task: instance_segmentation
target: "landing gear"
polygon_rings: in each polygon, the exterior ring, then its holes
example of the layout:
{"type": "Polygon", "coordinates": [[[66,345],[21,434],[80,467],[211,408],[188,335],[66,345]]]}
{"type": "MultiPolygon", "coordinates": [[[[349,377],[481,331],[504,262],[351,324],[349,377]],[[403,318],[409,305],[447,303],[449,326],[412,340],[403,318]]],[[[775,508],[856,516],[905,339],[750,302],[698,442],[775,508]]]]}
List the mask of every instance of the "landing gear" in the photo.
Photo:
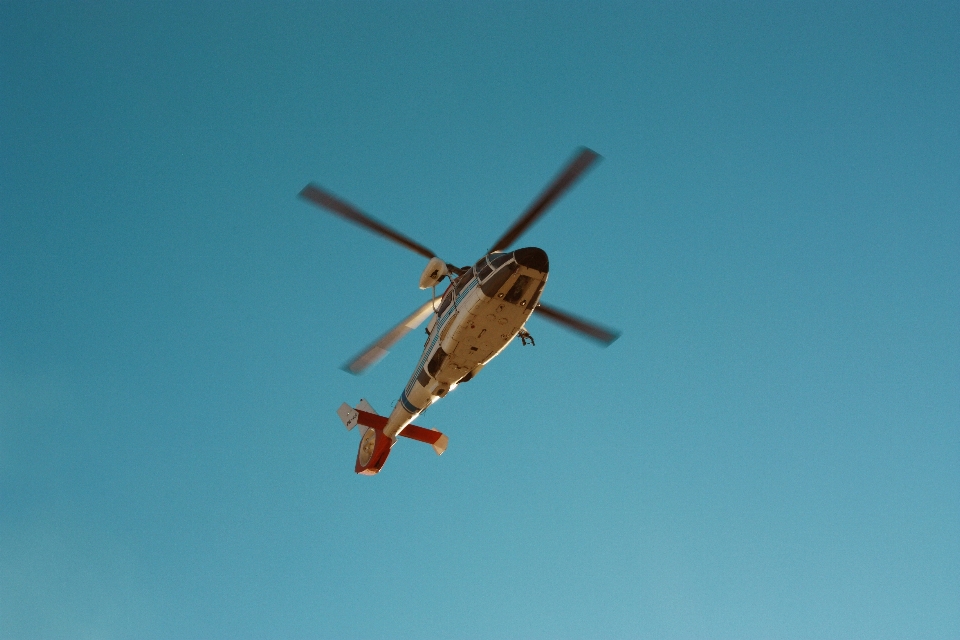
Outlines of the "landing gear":
{"type": "Polygon", "coordinates": [[[518,333],[518,337],[521,339],[523,346],[527,346],[527,341],[528,339],[531,345],[535,346],[535,342],[533,336],[529,332],[522,328],[518,333]]]}

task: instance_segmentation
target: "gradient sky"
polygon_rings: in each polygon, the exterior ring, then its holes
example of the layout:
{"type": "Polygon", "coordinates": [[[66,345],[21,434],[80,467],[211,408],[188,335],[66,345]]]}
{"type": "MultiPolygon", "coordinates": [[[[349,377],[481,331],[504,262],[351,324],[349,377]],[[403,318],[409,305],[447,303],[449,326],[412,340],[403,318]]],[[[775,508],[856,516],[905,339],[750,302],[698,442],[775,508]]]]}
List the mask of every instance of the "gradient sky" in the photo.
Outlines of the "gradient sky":
{"type": "Polygon", "coordinates": [[[960,3],[939,3],[143,3],[0,3],[0,638],[960,638],[960,3]],[[427,298],[416,287],[424,259],[298,200],[299,189],[313,180],[460,265],[474,262],[582,144],[605,158],[522,239],[549,252],[552,272],[543,300],[623,331],[607,350],[535,317],[528,323],[537,347],[515,345],[417,421],[451,437],[443,458],[416,442],[401,441],[379,477],[353,474],[358,434],[344,431],[334,409],[364,397],[385,414],[395,402],[423,346],[418,330],[364,377],[351,377],[337,367],[427,298]]]}

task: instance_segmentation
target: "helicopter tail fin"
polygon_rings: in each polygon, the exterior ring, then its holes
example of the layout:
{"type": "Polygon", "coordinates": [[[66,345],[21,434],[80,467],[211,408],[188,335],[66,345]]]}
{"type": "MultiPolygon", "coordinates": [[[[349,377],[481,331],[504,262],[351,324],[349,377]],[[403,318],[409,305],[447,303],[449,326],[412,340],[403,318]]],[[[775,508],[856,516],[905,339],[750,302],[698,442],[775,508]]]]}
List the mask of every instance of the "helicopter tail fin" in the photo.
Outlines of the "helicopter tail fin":
{"type": "Polygon", "coordinates": [[[373,408],[365,399],[361,399],[357,405],[356,409],[350,407],[347,403],[343,403],[337,410],[337,414],[341,419],[348,431],[360,424],[361,428],[360,432],[361,437],[365,434],[368,427],[373,425],[361,424],[359,420],[359,411],[361,411],[378,416],[377,412],[373,408]]]}

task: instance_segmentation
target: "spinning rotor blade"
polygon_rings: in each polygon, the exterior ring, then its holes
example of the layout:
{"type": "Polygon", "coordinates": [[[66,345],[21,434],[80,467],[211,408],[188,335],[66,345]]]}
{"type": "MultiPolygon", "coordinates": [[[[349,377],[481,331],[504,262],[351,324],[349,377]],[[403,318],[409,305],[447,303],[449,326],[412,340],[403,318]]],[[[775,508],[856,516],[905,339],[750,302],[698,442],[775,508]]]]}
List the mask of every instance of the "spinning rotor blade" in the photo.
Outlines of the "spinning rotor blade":
{"type": "Polygon", "coordinates": [[[535,313],[575,331],[582,333],[602,343],[607,346],[613,342],[619,337],[620,333],[597,325],[576,316],[549,306],[539,303],[535,309],[535,313]]]}
{"type": "Polygon", "coordinates": [[[514,224],[492,247],[488,252],[501,251],[507,248],[522,234],[561,196],[594,161],[600,157],[597,153],[585,147],[581,147],[578,153],[565,168],[528,208],[524,213],[514,224]]]}
{"type": "Polygon", "coordinates": [[[425,319],[433,313],[435,303],[440,300],[440,296],[425,303],[413,313],[340,368],[353,374],[358,375],[387,355],[390,348],[410,331],[421,325],[425,319]]]}
{"type": "Polygon", "coordinates": [[[391,229],[382,223],[363,213],[351,205],[339,199],[311,183],[306,186],[299,194],[302,198],[309,200],[331,212],[336,214],[387,238],[429,259],[435,257],[434,253],[422,245],[391,229]]]}

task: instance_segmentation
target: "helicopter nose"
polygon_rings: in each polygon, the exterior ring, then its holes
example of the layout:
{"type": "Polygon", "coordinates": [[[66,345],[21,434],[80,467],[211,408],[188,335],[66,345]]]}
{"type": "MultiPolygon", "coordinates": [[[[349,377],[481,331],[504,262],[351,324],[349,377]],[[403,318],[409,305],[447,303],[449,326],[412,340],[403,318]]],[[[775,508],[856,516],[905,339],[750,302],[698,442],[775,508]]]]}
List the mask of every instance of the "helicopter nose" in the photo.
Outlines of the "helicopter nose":
{"type": "Polygon", "coordinates": [[[549,272],[549,263],[547,254],[542,249],[535,247],[527,247],[514,251],[514,256],[517,263],[523,266],[531,268],[544,273],[549,272]]]}

